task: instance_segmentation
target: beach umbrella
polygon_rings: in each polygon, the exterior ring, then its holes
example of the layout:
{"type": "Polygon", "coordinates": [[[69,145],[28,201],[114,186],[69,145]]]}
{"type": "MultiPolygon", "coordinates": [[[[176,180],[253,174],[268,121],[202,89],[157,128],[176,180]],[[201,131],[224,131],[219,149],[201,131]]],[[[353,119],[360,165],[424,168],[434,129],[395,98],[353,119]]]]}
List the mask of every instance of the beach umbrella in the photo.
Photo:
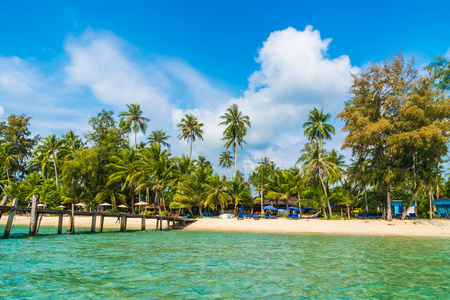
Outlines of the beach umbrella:
{"type": "Polygon", "coordinates": [[[310,207],[306,207],[302,209],[302,211],[309,210],[315,210],[315,208],[310,207]]]}
{"type": "Polygon", "coordinates": [[[141,208],[140,207],[148,204],[148,203],[141,201],[133,205],[135,206],[139,206],[139,214],[141,212],[141,208]]]}
{"type": "Polygon", "coordinates": [[[82,203],[79,203],[75,204],[75,206],[86,207],[86,204],[82,203]]]}
{"type": "Polygon", "coordinates": [[[119,208],[128,208],[128,206],[122,204],[117,207],[119,208]]]}
{"type": "Polygon", "coordinates": [[[278,210],[274,207],[270,205],[263,207],[264,210],[270,210],[274,211],[278,210]]]}
{"type": "Polygon", "coordinates": [[[45,207],[46,205],[41,203],[36,206],[38,207],[45,207]]]}
{"type": "Polygon", "coordinates": [[[240,214],[243,214],[243,205],[241,205],[240,212],[240,214]]]}
{"type": "Polygon", "coordinates": [[[104,202],[105,203],[103,203],[98,206],[112,206],[112,204],[104,202]]]}
{"type": "Polygon", "coordinates": [[[56,207],[58,208],[67,208],[65,206],[61,205],[59,206],[56,207]]]}
{"type": "Polygon", "coordinates": [[[290,206],[289,209],[294,210],[297,208],[293,206],[290,206]]]}

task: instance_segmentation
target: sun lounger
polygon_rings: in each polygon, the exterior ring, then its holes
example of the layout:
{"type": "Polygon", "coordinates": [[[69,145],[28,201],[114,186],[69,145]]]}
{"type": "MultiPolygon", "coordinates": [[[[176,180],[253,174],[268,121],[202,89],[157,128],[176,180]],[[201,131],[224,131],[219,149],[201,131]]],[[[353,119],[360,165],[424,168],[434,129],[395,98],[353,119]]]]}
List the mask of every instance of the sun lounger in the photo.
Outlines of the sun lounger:
{"type": "Polygon", "coordinates": [[[191,215],[187,214],[181,218],[186,219],[190,217],[190,216],[191,215]]]}
{"type": "Polygon", "coordinates": [[[260,220],[261,218],[259,214],[254,214],[253,216],[254,220],[260,220]]]}
{"type": "Polygon", "coordinates": [[[446,218],[450,218],[450,215],[448,213],[444,213],[440,215],[442,216],[440,217],[446,218]]]}
{"type": "Polygon", "coordinates": [[[377,218],[377,214],[375,213],[367,213],[367,218],[372,219],[373,219],[377,218]]]}
{"type": "Polygon", "coordinates": [[[237,217],[237,220],[243,220],[244,218],[244,217],[243,213],[239,213],[237,217]]]}
{"type": "Polygon", "coordinates": [[[358,213],[358,219],[366,219],[366,215],[361,213],[358,213]]]}
{"type": "Polygon", "coordinates": [[[269,214],[267,212],[264,216],[265,219],[268,219],[269,218],[269,214]]]}
{"type": "Polygon", "coordinates": [[[411,213],[405,217],[407,218],[414,219],[419,217],[414,213],[411,213]]]}
{"type": "Polygon", "coordinates": [[[277,216],[275,215],[269,215],[269,219],[277,219],[277,216]]]}
{"type": "Polygon", "coordinates": [[[247,213],[245,216],[245,218],[252,218],[253,216],[253,214],[251,213],[247,213]]]}

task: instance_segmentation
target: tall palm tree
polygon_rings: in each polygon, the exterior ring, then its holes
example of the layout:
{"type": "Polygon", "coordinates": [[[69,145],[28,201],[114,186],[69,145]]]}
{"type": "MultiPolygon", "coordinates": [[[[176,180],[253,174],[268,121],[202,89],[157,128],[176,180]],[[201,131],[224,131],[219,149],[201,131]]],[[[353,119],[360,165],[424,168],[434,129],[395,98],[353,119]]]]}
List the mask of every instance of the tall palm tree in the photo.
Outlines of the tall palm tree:
{"type": "Polygon", "coordinates": [[[65,146],[66,142],[64,139],[58,139],[55,134],[51,134],[44,139],[41,144],[37,147],[35,152],[42,158],[41,163],[45,164],[51,160],[52,160],[54,168],[56,186],[58,186],[58,154],[63,154],[67,151],[65,146]]]}
{"type": "Polygon", "coordinates": [[[104,202],[108,200],[110,200],[112,205],[113,205],[113,209],[116,209],[117,205],[117,203],[122,204],[124,204],[126,199],[125,195],[119,192],[111,186],[106,186],[96,195],[95,200],[99,203],[104,202]]]}
{"type": "Polygon", "coordinates": [[[158,145],[162,145],[168,148],[170,148],[170,144],[166,142],[170,136],[168,136],[166,131],[160,130],[153,130],[150,135],[147,139],[150,143],[157,143],[158,145]]]}
{"type": "Polygon", "coordinates": [[[219,161],[219,165],[224,168],[225,168],[226,172],[226,179],[227,177],[227,169],[231,167],[233,162],[232,161],[233,156],[232,158],[230,151],[223,151],[220,156],[219,161]]]}
{"type": "Polygon", "coordinates": [[[180,123],[177,124],[178,129],[179,127],[180,133],[177,137],[181,140],[182,139],[186,140],[191,143],[190,144],[190,155],[189,157],[191,160],[192,156],[192,145],[194,141],[198,138],[203,141],[203,130],[201,129],[204,125],[203,123],[199,123],[198,120],[198,116],[197,116],[190,114],[186,114],[182,119],[180,123]]]}
{"type": "Polygon", "coordinates": [[[236,178],[231,181],[230,180],[229,193],[231,200],[232,204],[234,201],[234,206],[236,209],[239,204],[240,204],[248,206],[252,208],[253,208],[253,198],[251,194],[250,188],[246,185],[245,181],[241,178],[236,178]]]}
{"type": "Polygon", "coordinates": [[[133,129],[135,140],[135,150],[137,150],[137,132],[142,131],[145,135],[147,127],[147,122],[151,120],[142,116],[142,112],[139,104],[135,103],[133,104],[127,104],[128,111],[123,111],[119,114],[120,120],[121,125],[129,130],[133,129]]]}
{"type": "Polygon", "coordinates": [[[237,150],[238,144],[242,148],[242,143],[245,143],[244,138],[247,132],[247,127],[251,127],[251,123],[248,116],[244,116],[239,109],[237,104],[232,104],[227,110],[225,114],[219,118],[223,120],[219,125],[225,125],[227,126],[223,134],[224,135],[223,140],[225,140],[225,146],[227,149],[231,146],[233,147],[234,157],[233,178],[237,177],[236,176],[237,150]]]}
{"type": "Polygon", "coordinates": [[[4,143],[0,145],[0,161],[2,169],[6,172],[8,182],[10,181],[9,172],[10,167],[16,165],[20,159],[20,155],[16,154],[15,153],[14,148],[10,145],[12,144],[4,143]]]}

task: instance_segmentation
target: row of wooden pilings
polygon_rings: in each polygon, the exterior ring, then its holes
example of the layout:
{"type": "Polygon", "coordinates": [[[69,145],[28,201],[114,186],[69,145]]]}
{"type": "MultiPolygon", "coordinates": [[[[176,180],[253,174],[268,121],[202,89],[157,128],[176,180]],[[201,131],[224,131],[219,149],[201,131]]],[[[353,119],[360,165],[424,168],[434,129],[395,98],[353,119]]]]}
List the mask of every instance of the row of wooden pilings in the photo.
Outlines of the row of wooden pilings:
{"type": "MultiPolygon", "coordinates": [[[[146,230],[146,219],[156,219],[156,230],[163,231],[163,219],[167,219],[167,228],[170,228],[170,221],[172,221],[172,229],[175,229],[176,221],[186,222],[193,222],[193,220],[172,217],[153,216],[122,214],[118,214],[95,212],[75,212],[73,202],[71,211],[61,211],[46,209],[37,209],[37,197],[33,195],[32,199],[31,208],[21,208],[17,207],[18,199],[14,199],[11,206],[8,209],[9,213],[3,237],[7,239],[10,235],[14,217],[17,211],[30,211],[30,219],[29,236],[33,236],[38,233],[39,229],[44,213],[55,214],[59,216],[58,221],[57,234],[61,234],[63,230],[63,220],[64,214],[68,214],[69,220],[67,229],[67,233],[74,234],[75,232],[75,215],[92,215],[90,232],[95,234],[96,230],[97,215],[100,217],[99,224],[99,232],[103,232],[104,220],[105,216],[118,217],[120,218],[120,231],[122,232],[126,231],[128,218],[141,218],[141,223],[140,230],[146,230]]],[[[4,210],[6,209],[0,210],[0,217],[4,210]]]]}

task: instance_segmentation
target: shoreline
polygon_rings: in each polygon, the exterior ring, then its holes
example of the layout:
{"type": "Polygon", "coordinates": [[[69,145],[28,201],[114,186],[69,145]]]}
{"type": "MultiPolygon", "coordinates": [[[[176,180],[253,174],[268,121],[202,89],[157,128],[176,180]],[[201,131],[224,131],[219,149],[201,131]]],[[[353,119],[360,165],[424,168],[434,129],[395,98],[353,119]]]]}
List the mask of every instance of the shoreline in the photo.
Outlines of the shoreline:
{"type": "MultiPolygon", "coordinates": [[[[287,234],[309,234],[332,235],[349,235],[362,236],[366,235],[389,236],[426,237],[446,237],[450,238],[450,220],[429,220],[425,219],[413,220],[394,220],[389,222],[382,220],[323,220],[315,219],[289,220],[285,219],[267,220],[263,219],[259,220],[248,219],[240,220],[234,219],[201,218],[197,222],[187,225],[183,229],[181,223],[176,230],[191,231],[222,232],[241,232],[287,234]]],[[[76,216],[75,221],[75,228],[81,228],[86,229],[91,227],[91,217],[76,216]]],[[[108,217],[104,219],[104,229],[120,229],[120,222],[116,223],[117,218],[113,217],[108,217]]],[[[53,217],[43,216],[41,227],[56,227],[58,222],[58,217],[53,217]]],[[[127,219],[127,229],[132,230],[140,230],[141,219],[127,219]]],[[[18,225],[28,226],[30,222],[30,218],[25,216],[15,216],[13,224],[18,225]]],[[[146,219],[146,230],[156,230],[156,220],[146,219]]],[[[69,218],[64,218],[63,223],[63,231],[67,227],[69,218]]],[[[0,221],[0,225],[5,225],[7,218],[5,215],[0,221]]],[[[167,223],[163,222],[163,228],[167,227],[167,223]]],[[[98,223],[99,219],[97,219],[97,232],[98,230],[98,223]]]]}

